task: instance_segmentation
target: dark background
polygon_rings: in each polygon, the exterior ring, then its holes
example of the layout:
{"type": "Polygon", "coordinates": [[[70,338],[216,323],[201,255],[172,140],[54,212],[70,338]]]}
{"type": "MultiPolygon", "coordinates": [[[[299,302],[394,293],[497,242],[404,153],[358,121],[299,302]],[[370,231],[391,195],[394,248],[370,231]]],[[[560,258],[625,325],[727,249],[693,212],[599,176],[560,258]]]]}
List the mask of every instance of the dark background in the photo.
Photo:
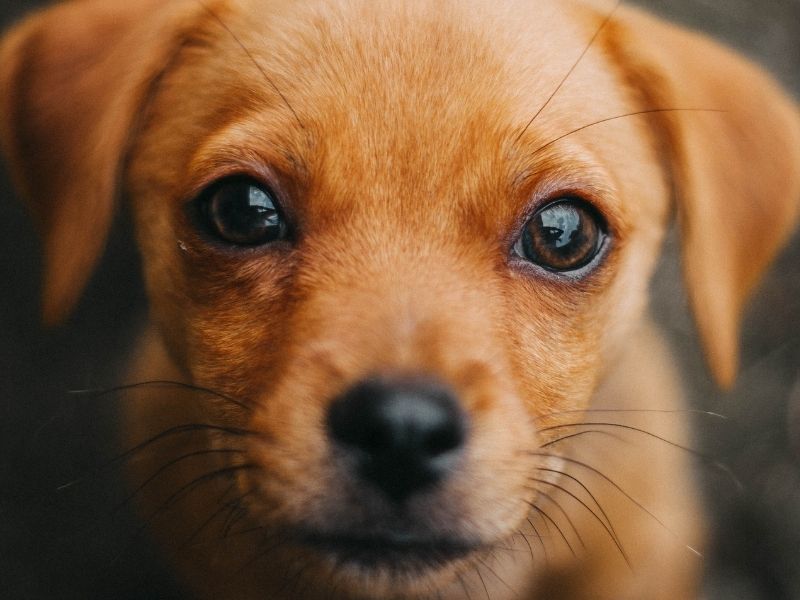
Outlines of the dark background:
{"type": "MultiPolygon", "coordinates": [[[[93,400],[65,393],[70,390],[112,385],[145,311],[136,256],[132,251],[127,216],[121,215],[111,237],[110,248],[76,311],[65,327],[44,331],[38,324],[40,252],[31,224],[3,176],[0,180],[0,598],[23,599],[179,598],[177,591],[127,508],[115,509],[125,494],[112,469],[93,469],[114,454],[115,408],[113,397],[93,400]],[[89,474],[66,491],[58,486],[89,474]]],[[[737,388],[728,394],[718,393],[708,381],[680,281],[675,237],[673,233],[652,289],[657,312],[680,356],[695,407],[727,414],[728,421],[697,417],[697,445],[735,472],[745,488],[741,491],[705,461],[698,461],[698,473],[704,485],[715,532],[714,550],[707,555],[706,600],[800,600],[800,241],[797,237],[774,266],[751,305],[745,324],[743,367],[737,388]]],[[[764,64],[800,98],[800,0],[642,0],[636,2],[670,18],[709,31],[764,64]]],[[[0,24],[4,25],[43,1],[0,0],[0,24]]]]}

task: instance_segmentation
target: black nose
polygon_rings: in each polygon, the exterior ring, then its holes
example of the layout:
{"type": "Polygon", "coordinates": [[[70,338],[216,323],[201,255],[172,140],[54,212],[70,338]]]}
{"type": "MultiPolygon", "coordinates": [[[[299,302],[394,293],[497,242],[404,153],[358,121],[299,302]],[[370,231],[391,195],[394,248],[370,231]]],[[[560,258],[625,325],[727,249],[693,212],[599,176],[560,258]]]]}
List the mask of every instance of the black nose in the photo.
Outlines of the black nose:
{"type": "Polygon", "coordinates": [[[444,385],[434,380],[420,379],[397,380],[374,378],[360,382],[335,399],[328,412],[328,427],[331,438],[352,457],[359,475],[363,480],[377,487],[395,502],[402,502],[413,494],[440,482],[454,466],[466,442],[466,418],[453,393],[444,385]]]}

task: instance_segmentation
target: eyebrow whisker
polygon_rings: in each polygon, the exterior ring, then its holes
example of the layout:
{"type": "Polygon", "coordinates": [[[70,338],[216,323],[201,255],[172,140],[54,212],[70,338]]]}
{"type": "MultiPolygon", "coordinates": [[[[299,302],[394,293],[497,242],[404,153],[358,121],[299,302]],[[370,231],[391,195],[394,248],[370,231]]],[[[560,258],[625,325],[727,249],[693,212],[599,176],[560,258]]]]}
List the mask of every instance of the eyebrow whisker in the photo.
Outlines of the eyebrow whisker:
{"type": "Polygon", "coordinates": [[[260,72],[263,77],[272,88],[278,95],[293,115],[300,128],[305,131],[306,128],[299,116],[286,97],[277,86],[260,63],[256,59],[252,53],[232,30],[217,13],[212,10],[203,0],[196,0],[211,17],[227,32],[260,72]]]}
{"type": "Polygon", "coordinates": [[[577,67],[581,62],[600,34],[611,20],[621,4],[621,0],[617,0],[611,10],[597,29],[576,60],[550,95],[525,126],[516,137],[514,141],[518,142],[528,129],[549,104],[558,93],[577,67]]]}
{"type": "Polygon", "coordinates": [[[569,136],[594,126],[629,117],[652,114],[674,112],[689,112],[724,113],[728,111],[720,109],[696,108],[656,108],[652,109],[640,110],[605,118],[583,125],[561,135],[545,143],[534,150],[532,154],[534,155],[549,147],[559,141],[569,136]]]}

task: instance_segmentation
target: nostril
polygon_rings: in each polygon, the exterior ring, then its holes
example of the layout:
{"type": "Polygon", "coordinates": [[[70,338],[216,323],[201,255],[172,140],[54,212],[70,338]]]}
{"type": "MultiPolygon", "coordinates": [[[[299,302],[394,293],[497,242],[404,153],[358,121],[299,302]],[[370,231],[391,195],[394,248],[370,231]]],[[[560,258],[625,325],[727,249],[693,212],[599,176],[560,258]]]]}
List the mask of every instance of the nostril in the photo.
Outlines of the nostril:
{"type": "Polygon", "coordinates": [[[439,482],[445,476],[466,440],[466,418],[451,390],[438,381],[427,379],[396,380],[383,378],[372,378],[358,383],[333,401],[328,412],[328,428],[331,439],[352,457],[356,457],[359,476],[382,489],[394,499],[402,499],[416,491],[439,482]]]}
{"type": "Polygon", "coordinates": [[[446,453],[461,446],[464,441],[464,431],[462,426],[452,423],[448,423],[430,432],[425,444],[425,450],[428,455],[435,456],[446,453]]]}

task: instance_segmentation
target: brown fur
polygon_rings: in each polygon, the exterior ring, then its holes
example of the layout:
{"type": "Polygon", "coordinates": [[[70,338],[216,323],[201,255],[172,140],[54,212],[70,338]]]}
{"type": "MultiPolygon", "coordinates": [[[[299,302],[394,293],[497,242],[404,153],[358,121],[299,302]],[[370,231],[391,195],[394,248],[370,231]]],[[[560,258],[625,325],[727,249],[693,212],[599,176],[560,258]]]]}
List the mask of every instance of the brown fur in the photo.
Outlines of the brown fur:
{"type": "Polygon", "coordinates": [[[655,436],[686,444],[684,418],[650,411],[680,411],[684,405],[669,355],[646,315],[646,291],[675,194],[683,238],[687,283],[712,370],[721,384],[731,385],[736,369],[738,324],[747,295],[794,225],[800,198],[800,118],[794,104],[757,68],[706,39],[624,7],[601,29],[610,5],[549,0],[498,3],[247,0],[79,0],[38,13],[9,33],[0,51],[0,141],[45,238],[45,318],[52,323],[67,315],[101,250],[119,191],[131,202],[153,316],[131,370],[132,381],[174,380],[216,391],[215,395],[153,385],[132,393],[127,425],[133,443],[189,422],[243,428],[258,435],[170,435],[139,454],[132,473],[138,482],[161,473],[138,494],[157,536],[197,596],[219,598],[439,598],[688,599],[694,595],[704,528],[684,454],[655,436]],[[411,502],[403,523],[420,532],[479,540],[483,548],[466,559],[401,575],[335,568],[291,537],[292,528],[369,532],[389,518],[377,499],[333,459],[323,424],[329,401],[352,383],[375,373],[431,373],[454,387],[471,421],[467,457],[443,486],[411,502]],[[607,219],[613,247],[600,267],[581,280],[547,276],[509,261],[510,246],[532,202],[570,192],[588,198],[607,219]],[[198,234],[182,206],[208,184],[233,173],[245,173],[269,184],[298,230],[294,240],[244,252],[214,247],[198,234]],[[238,465],[247,467],[179,491],[195,477],[238,465]],[[609,421],[646,430],[653,435],[612,427],[563,425],[609,421]],[[222,536],[227,513],[248,533],[222,536]],[[651,109],[679,109],[610,120],[564,135],[593,122],[651,109]],[[597,31],[601,33],[560,89],[559,85],[597,31]],[[233,448],[244,453],[206,453],[233,448]]]}

